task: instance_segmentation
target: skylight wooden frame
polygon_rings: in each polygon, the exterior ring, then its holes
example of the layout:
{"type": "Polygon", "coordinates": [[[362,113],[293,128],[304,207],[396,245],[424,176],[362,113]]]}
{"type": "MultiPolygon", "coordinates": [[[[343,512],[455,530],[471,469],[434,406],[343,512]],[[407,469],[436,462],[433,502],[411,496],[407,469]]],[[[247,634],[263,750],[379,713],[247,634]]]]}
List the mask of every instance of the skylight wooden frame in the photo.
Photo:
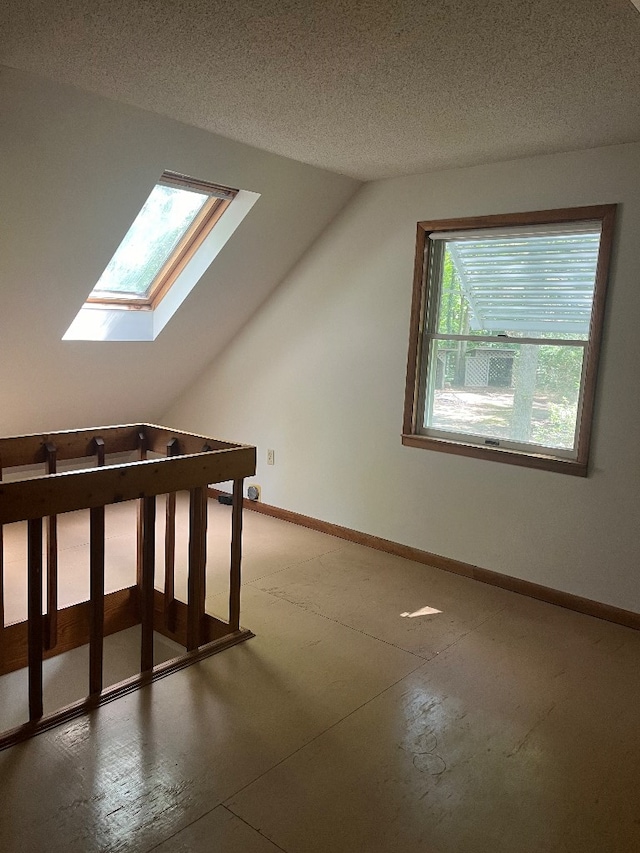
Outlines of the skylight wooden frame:
{"type": "Polygon", "coordinates": [[[166,295],[229,206],[239,191],[172,172],[164,172],[156,184],[207,193],[210,197],[200,211],[150,285],[147,296],[120,294],[112,296],[89,296],[85,304],[134,310],[154,310],[166,295]]]}
{"type": "Polygon", "coordinates": [[[413,289],[402,436],[403,445],[576,475],[587,476],[598,363],[601,344],[606,290],[617,205],[612,204],[521,213],[419,222],[417,228],[413,289]],[[427,367],[424,351],[425,328],[438,292],[429,292],[431,281],[429,274],[434,244],[429,238],[430,233],[445,231],[472,231],[481,229],[572,223],[581,221],[599,221],[602,227],[594,287],[593,303],[588,340],[585,347],[581,385],[581,401],[578,408],[577,455],[571,459],[550,453],[482,445],[474,442],[474,436],[463,437],[424,435],[420,428],[423,380],[427,367]]]}

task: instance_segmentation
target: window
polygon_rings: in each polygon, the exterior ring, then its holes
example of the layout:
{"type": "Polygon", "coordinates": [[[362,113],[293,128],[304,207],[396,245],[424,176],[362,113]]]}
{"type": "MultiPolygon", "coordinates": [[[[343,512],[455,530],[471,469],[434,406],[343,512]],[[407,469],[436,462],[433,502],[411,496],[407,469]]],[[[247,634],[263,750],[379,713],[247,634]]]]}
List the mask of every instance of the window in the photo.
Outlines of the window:
{"type": "Polygon", "coordinates": [[[418,223],[418,231],[403,435],[405,445],[462,454],[586,476],[591,422],[607,273],[616,205],[551,211],[418,223]]]}
{"type": "Polygon", "coordinates": [[[155,186],[87,300],[91,304],[121,305],[132,308],[153,309],[166,294],[180,273],[238,192],[169,172],[165,172],[155,186]]]}
{"type": "Polygon", "coordinates": [[[64,335],[65,341],[154,341],[162,331],[249,213],[260,196],[255,192],[231,189],[171,172],[163,172],[111,260],[64,335]]]}

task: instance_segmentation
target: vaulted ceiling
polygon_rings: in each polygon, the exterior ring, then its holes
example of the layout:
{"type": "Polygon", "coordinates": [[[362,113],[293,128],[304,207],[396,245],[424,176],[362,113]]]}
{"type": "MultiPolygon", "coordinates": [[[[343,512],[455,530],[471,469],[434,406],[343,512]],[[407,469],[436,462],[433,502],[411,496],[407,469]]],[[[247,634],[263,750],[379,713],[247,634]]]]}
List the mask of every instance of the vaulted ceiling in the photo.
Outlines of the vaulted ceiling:
{"type": "Polygon", "coordinates": [[[5,0],[0,9],[0,62],[168,116],[269,151],[361,179],[367,179],[640,140],[640,15],[630,0],[309,0],[175,0],[5,0]]]}

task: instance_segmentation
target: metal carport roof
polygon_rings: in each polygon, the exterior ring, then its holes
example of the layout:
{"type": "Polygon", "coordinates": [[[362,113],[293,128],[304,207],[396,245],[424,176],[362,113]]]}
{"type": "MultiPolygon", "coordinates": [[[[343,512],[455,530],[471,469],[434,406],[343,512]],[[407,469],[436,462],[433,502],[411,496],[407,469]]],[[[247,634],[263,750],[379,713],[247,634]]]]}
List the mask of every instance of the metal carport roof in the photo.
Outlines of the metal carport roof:
{"type": "Polygon", "coordinates": [[[581,338],[588,336],[592,306],[600,237],[600,223],[582,223],[578,228],[563,226],[563,234],[547,226],[535,233],[529,227],[526,233],[516,228],[492,234],[488,231],[471,235],[461,232],[432,234],[431,239],[445,239],[465,296],[471,308],[471,329],[539,333],[571,333],[581,338]]]}

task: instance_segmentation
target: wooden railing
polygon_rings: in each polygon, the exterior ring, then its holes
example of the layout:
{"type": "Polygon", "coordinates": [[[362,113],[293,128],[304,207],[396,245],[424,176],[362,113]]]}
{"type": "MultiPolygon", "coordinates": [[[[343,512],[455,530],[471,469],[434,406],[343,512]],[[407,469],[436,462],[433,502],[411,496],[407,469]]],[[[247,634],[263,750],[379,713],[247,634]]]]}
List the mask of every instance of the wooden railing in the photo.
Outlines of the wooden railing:
{"type": "Polygon", "coordinates": [[[243,478],[255,474],[255,448],[145,424],[0,438],[0,675],[28,666],[29,721],[0,736],[1,749],[181,667],[252,636],[250,631],[240,629],[240,586],[243,478]],[[206,614],[207,485],[233,480],[228,622],[206,614]],[[90,600],[58,609],[58,570],[57,515],[81,509],[89,509],[89,548],[90,600]],[[138,501],[136,585],[105,595],[105,506],[129,500],[138,501]],[[43,717],[43,659],[89,643],[88,698],[43,717]],[[27,521],[28,620],[5,626],[3,524],[27,521]],[[136,625],[141,624],[140,675],[103,690],[103,637],[136,625]],[[188,602],[175,598],[176,492],[189,491],[188,602]],[[164,553],[164,591],[154,590],[156,497],[167,494],[164,553]],[[154,667],[153,657],[154,630],[186,647],[184,655],[154,667]],[[39,475],[13,480],[3,477],[12,467],[36,465],[42,470],[39,475]],[[138,461],[109,464],[108,455],[128,453],[136,454],[138,461]],[[61,461],[81,460],[81,469],[58,472],[61,461]]]}

